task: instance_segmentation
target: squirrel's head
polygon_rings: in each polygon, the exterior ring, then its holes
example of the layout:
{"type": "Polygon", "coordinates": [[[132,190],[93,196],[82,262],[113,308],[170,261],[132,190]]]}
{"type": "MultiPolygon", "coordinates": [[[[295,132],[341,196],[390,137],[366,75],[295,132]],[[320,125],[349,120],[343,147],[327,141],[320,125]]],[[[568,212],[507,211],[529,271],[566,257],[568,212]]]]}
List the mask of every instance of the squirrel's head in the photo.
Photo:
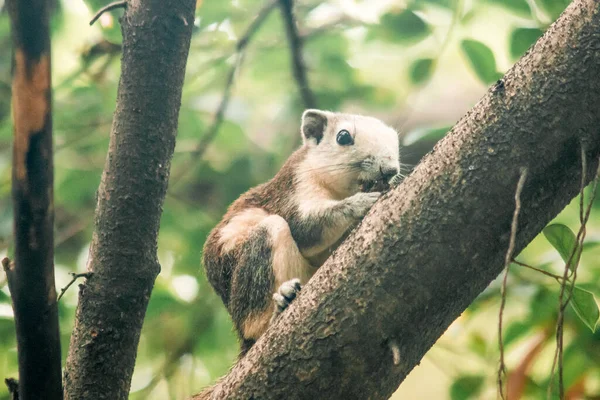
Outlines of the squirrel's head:
{"type": "Polygon", "coordinates": [[[301,166],[299,174],[309,174],[311,179],[316,179],[322,185],[341,197],[346,197],[360,191],[361,186],[373,182],[383,180],[387,181],[399,173],[400,164],[399,159],[399,139],[398,134],[395,130],[376,118],[358,115],[328,112],[314,109],[308,109],[303,113],[301,129],[304,145],[308,148],[306,157],[301,166]]]}

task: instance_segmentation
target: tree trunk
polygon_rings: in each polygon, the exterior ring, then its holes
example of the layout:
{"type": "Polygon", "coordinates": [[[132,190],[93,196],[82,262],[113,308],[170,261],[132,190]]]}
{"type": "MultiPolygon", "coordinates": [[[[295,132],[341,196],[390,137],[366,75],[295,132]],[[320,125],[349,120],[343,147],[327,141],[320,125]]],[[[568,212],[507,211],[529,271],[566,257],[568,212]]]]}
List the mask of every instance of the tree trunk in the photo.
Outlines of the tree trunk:
{"type": "Polygon", "coordinates": [[[48,1],[39,0],[31,1],[11,0],[7,3],[10,16],[14,51],[12,97],[14,128],[13,163],[12,167],[15,251],[13,263],[4,260],[13,305],[17,337],[19,370],[19,394],[21,399],[62,399],[61,368],[61,358],[53,258],[53,177],[49,13],[48,1]]]}
{"type": "Polygon", "coordinates": [[[127,9],[121,20],[123,39],[122,74],[120,82],[107,159],[98,192],[94,231],[88,262],[88,271],[94,274],[80,290],[75,324],[64,375],[65,399],[127,399],[129,391],[142,324],[155,279],[160,269],[156,253],[158,229],[174,146],[186,63],[194,20],[195,1],[140,0],[127,2],[127,9]]]}
{"type": "Polygon", "coordinates": [[[363,222],[308,283],[292,305],[255,345],[214,388],[194,398],[233,399],[299,399],[388,398],[444,331],[501,271],[508,245],[516,186],[523,168],[529,169],[522,195],[515,254],[521,251],[579,191],[582,170],[581,147],[585,149],[588,168],[586,175],[589,181],[597,167],[600,147],[600,4],[595,0],[576,0],[532,48],[479,102],[428,155],[403,184],[377,202],[363,222]]]}

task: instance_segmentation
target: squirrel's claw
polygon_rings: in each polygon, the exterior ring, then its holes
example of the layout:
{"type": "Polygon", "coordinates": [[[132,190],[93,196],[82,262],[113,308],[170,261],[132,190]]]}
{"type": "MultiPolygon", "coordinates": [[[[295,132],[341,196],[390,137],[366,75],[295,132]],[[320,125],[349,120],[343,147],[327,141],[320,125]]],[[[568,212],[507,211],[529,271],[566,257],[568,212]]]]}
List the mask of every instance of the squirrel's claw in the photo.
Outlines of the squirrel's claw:
{"type": "Polygon", "coordinates": [[[277,292],[273,294],[274,306],[274,312],[273,319],[286,309],[289,305],[297,296],[301,290],[301,285],[300,280],[296,278],[285,282],[280,286],[277,292]]]}

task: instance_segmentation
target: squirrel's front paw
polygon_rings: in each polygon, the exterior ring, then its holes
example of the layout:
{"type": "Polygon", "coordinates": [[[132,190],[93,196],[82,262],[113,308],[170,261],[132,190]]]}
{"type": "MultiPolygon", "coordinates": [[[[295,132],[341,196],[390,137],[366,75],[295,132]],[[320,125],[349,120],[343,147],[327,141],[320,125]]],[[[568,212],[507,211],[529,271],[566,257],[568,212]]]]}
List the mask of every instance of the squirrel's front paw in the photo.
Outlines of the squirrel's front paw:
{"type": "Polygon", "coordinates": [[[297,296],[301,290],[301,285],[300,280],[296,278],[285,282],[280,286],[277,292],[273,294],[275,306],[273,318],[277,316],[286,309],[289,305],[297,296]]]}
{"type": "Polygon", "coordinates": [[[351,214],[356,218],[362,218],[379,198],[382,194],[379,192],[372,192],[366,193],[360,192],[350,197],[346,200],[350,210],[351,214]]]}
{"type": "Polygon", "coordinates": [[[398,173],[398,174],[393,176],[389,181],[389,184],[390,188],[394,188],[396,187],[403,181],[404,177],[402,174],[398,173]]]}

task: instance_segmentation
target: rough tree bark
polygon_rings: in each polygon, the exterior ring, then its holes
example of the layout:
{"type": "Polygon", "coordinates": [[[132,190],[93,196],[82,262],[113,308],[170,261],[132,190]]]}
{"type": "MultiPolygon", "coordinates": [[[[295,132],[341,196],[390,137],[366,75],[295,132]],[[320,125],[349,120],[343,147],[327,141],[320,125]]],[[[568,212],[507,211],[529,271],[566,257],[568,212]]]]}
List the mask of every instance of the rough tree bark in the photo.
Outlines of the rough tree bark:
{"type": "Polygon", "coordinates": [[[12,100],[14,127],[13,163],[12,169],[15,249],[14,262],[4,261],[14,310],[18,349],[19,369],[19,394],[21,399],[62,399],[60,344],[53,258],[53,177],[49,13],[49,2],[41,0],[29,1],[12,0],[7,3],[10,16],[13,42],[13,68],[12,100]]]}
{"type": "Polygon", "coordinates": [[[94,231],[88,262],[88,271],[94,273],[80,291],[75,324],[64,374],[65,399],[126,399],[128,395],[142,323],[155,279],[160,269],[156,253],[158,231],[163,202],[167,187],[171,159],[174,149],[182,87],[194,18],[195,0],[139,0],[127,2],[127,9],[121,20],[123,39],[122,74],[118,90],[117,103],[111,132],[108,156],[98,192],[94,231]]]}
{"type": "Polygon", "coordinates": [[[515,191],[521,168],[528,167],[528,177],[521,196],[522,205],[515,251],[520,252],[578,192],[582,173],[580,151],[583,145],[588,162],[587,178],[591,178],[598,164],[600,149],[600,4],[595,0],[576,0],[532,48],[480,101],[429,154],[405,182],[378,202],[358,228],[307,284],[302,294],[277,322],[213,389],[194,398],[232,399],[388,398],[449,325],[501,271],[508,244],[515,191]],[[395,364],[392,347],[398,351],[395,364]]]}

